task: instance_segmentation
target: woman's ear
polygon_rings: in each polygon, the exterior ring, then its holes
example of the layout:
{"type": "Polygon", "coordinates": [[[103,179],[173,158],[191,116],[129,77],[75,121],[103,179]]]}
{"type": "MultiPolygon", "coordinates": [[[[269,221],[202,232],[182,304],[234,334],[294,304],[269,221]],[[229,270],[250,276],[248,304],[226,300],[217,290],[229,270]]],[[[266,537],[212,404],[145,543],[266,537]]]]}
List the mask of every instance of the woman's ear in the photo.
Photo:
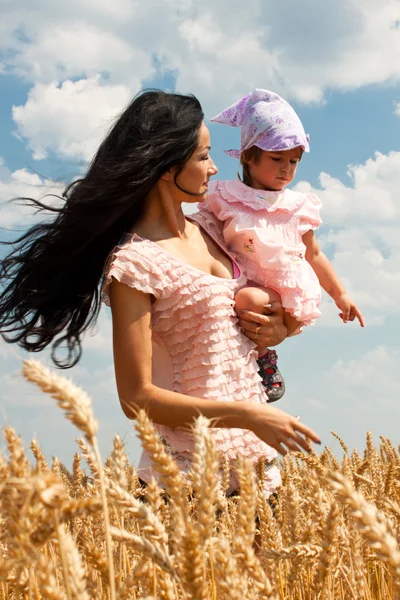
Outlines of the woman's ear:
{"type": "Polygon", "coordinates": [[[169,170],[167,171],[161,175],[160,179],[164,180],[165,181],[169,181],[172,177],[172,175],[171,170],[169,170]]]}
{"type": "Polygon", "coordinates": [[[166,171],[161,175],[160,179],[161,179],[165,181],[169,181],[174,178],[177,167],[172,167],[166,171]]]}

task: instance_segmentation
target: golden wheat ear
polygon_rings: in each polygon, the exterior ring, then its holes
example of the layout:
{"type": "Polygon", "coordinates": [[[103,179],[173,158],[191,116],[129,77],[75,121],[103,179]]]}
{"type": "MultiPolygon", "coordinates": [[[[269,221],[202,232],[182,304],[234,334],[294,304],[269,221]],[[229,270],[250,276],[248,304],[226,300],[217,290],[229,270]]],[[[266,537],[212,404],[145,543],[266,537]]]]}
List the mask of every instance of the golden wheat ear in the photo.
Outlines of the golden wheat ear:
{"type": "Polygon", "coordinates": [[[161,440],[152,423],[144,410],[140,410],[137,415],[137,422],[136,427],[144,449],[149,453],[152,459],[155,470],[159,474],[161,482],[169,498],[172,520],[177,536],[184,529],[188,519],[188,510],[189,504],[186,491],[187,487],[187,483],[183,475],[177,465],[161,440]]]}
{"type": "Polygon", "coordinates": [[[398,543],[396,539],[389,531],[387,524],[377,509],[376,506],[366,501],[364,497],[360,493],[355,490],[350,481],[345,478],[341,473],[336,472],[329,475],[332,488],[337,498],[344,504],[348,506],[361,534],[374,551],[375,554],[389,565],[393,575],[397,580],[400,579],[400,551],[398,543]]]}
{"type": "Polygon", "coordinates": [[[28,379],[53,396],[70,421],[77,425],[85,438],[79,441],[81,454],[91,469],[91,478],[86,475],[79,454],[74,455],[71,471],[55,457],[50,468],[37,441],[32,441],[31,448],[35,461],[28,461],[21,439],[10,426],[4,430],[6,450],[0,461],[0,600],[26,599],[69,600],[162,600],[347,600],[398,600],[400,596],[400,461],[398,449],[387,438],[381,437],[379,450],[374,447],[372,435],[368,432],[364,454],[352,450],[336,435],[344,454],[340,461],[328,448],[321,454],[290,454],[280,461],[283,482],[273,503],[264,493],[264,464],[257,465],[257,478],[251,465],[240,458],[236,468],[241,490],[234,499],[224,495],[231,483],[232,464],[225,461],[219,465],[207,420],[200,416],[192,431],[195,447],[191,476],[192,488],[144,413],[138,419],[144,447],[151,453],[158,476],[143,489],[134,467],[129,463],[121,438],[116,434],[105,475],[96,440],[97,423],[93,415],[89,395],[35,361],[26,361],[24,371],[28,379]],[[257,546],[254,537],[254,506],[258,511],[257,546]]]}
{"type": "Polygon", "coordinates": [[[60,408],[64,410],[67,418],[83,433],[87,441],[92,448],[96,459],[98,471],[100,488],[104,514],[104,528],[109,566],[109,584],[111,600],[116,600],[116,590],[114,568],[113,548],[110,530],[110,521],[106,490],[104,471],[96,435],[98,430],[98,423],[93,414],[91,400],[87,393],[64,377],[58,375],[37,361],[33,360],[24,360],[23,365],[23,374],[26,379],[34,383],[56,400],[60,408]]]}
{"type": "Polygon", "coordinates": [[[98,430],[98,424],[93,415],[91,401],[86,392],[64,377],[58,375],[36,360],[25,360],[23,363],[23,374],[25,378],[39,386],[44,392],[49,394],[56,400],[58,404],[65,412],[68,419],[72,421],[75,426],[80,429],[90,443],[96,435],[98,430]]]}
{"type": "Polygon", "coordinates": [[[36,460],[38,470],[44,472],[48,472],[50,469],[45,457],[36,439],[34,437],[31,441],[30,447],[33,454],[36,460]]]}
{"type": "Polygon", "coordinates": [[[218,494],[221,484],[219,474],[220,468],[217,451],[209,429],[209,421],[204,417],[201,416],[196,419],[194,427],[195,447],[192,464],[193,464],[191,476],[195,501],[195,506],[198,532],[205,543],[211,536],[215,528],[216,514],[216,506],[218,494]]]}

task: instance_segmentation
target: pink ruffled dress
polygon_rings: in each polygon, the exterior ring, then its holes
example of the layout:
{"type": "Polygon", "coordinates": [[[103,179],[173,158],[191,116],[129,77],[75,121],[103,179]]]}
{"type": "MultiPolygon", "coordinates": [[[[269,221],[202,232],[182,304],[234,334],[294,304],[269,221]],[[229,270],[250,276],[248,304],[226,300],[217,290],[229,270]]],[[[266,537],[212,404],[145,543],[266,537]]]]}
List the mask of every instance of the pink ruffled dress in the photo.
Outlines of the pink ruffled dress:
{"type": "Polygon", "coordinates": [[[254,189],[237,180],[219,181],[210,183],[208,197],[201,210],[212,212],[223,224],[223,235],[226,246],[244,270],[248,279],[262,286],[275,290],[281,297],[283,307],[303,325],[312,325],[321,314],[318,308],[321,300],[321,288],[316,274],[305,258],[305,246],[301,238],[307,231],[316,229],[321,223],[320,213],[321,202],[315,194],[295,192],[287,189],[277,192],[254,189]]]}
{"type": "MultiPolygon", "coordinates": [[[[259,376],[254,344],[240,331],[234,309],[234,298],[236,291],[247,284],[246,276],[236,268],[237,277],[232,279],[221,278],[206,273],[183,262],[155,243],[136,235],[127,235],[120,245],[115,248],[107,264],[103,289],[103,300],[109,305],[108,288],[112,278],[154,297],[151,313],[153,343],[153,382],[160,387],[191,396],[225,402],[243,402],[266,403],[267,398],[259,376]]],[[[212,428],[212,434],[219,450],[231,462],[241,454],[254,462],[265,461],[265,492],[268,496],[281,484],[280,473],[274,462],[277,452],[263,442],[251,431],[242,429],[212,428]]],[[[190,471],[194,440],[190,431],[157,425],[156,429],[184,473],[190,471]]],[[[191,217],[226,251],[221,232],[221,225],[213,215],[199,214],[191,217]]],[[[144,451],[141,456],[138,470],[140,477],[146,481],[157,476],[150,456],[144,451]]],[[[239,487],[233,468],[230,485],[232,491],[239,487]]]]}

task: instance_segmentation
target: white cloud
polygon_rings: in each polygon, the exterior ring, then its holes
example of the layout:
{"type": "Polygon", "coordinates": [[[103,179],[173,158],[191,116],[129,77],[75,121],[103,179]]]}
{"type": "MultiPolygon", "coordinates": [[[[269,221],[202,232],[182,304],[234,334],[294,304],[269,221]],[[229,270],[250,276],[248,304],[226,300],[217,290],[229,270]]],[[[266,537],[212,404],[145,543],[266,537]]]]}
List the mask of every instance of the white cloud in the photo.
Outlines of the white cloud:
{"type": "MultiPolygon", "coordinates": [[[[321,173],[319,180],[321,188],[316,191],[324,203],[323,216],[324,220],[330,225],[337,226],[350,225],[355,222],[359,225],[377,225],[378,223],[389,224],[400,217],[400,202],[398,198],[398,187],[400,180],[400,152],[393,151],[387,155],[377,152],[374,157],[367,160],[365,164],[350,166],[348,170],[348,175],[352,182],[352,186],[347,186],[340,180],[332,177],[326,173],[321,173]]],[[[301,191],[311,190],[311,186],[305,182],[300,182],[295,188],[301,191]]]]}
{"type": "Polygon", "coordinates": [[[113,81],[122,82],[134,89],[140,87],[141,80],[152,75],[154,71],[151,56],[143,50],[134,46],[130,40],[125,40],[118,36],[116,32],[94,27],[90,22],[77,21],[49,28],[42,32],[37,38],[34,43],[21,45],[19,53],[12,59],[13,68],[16,73],[25,79],[39,83],[48,83],[53,80],[64,81],[72,77],[91,77],[100,73],[106,73],[113,81]]]}
{"type": "MultiPolygon", "coordinates": [[[[226,27],[210,14],[205,14],[197,19],[189,19],[183,22],[179,28],[179,33],[182,38],[182,46],[187,46],[186,55],[172,63],[178,70],[177,87],[184,92],[191,91],[197,95],[208,111],[219,112],[221,106],[231,103],[258,83],[258,87],[264,87],[269,83],[277,85],[276,76],[279,70],[279,62],[273,51],[262,45],[265,32],[264,27],[259,23],[254,22],[251,27],[226,27]],[[262,80],[266,83],[261,86],[262,80]]],[[[242,23],[239,16],[238,23],[242,23]]]]}
{"type": "Polygon", "coordinates": [[[379,402],[386,406],[386,411],[390,406],[397,407],[400,394],[400,376],[399,367],[400,353],[399,349],[382,346],[378,346],[359,357],[351,360],[347,363],[340,359],[323,375],[328,384],[333,385],[337,382],[341,382],[343,400],[350,399],[355,402],[363,403],[367,397],[371,399],[379,397],[379,402]]]}
{"type": "MultiPolygon", "coordinates": [[[[287,84],[301,98],[303,85],[309,88],[309,99],[305,93],[305,100],[315,98],[325,89],[353,89],[364,85],[398,79],[400,72],[396,57],[400,44],[400,40],[396,24],[400,15],[399,3],[395,0],[384,0],[378,4],[372,0],[355,0],[351,2],[343,0],[327,5],[314,0],[310,0],[301,4],[291,0],[283,0],[279,5],[279,10],[272,15],[270,43],[274,45],[280,58],[281,72],[287,84]]],[[[272,9],[272,0],[265,5],[265,14],[272,9]]]]}
{"type": "MultiPolygon", "coordinates": [[[[4,166],[0,156],[0,227],[5,228],[10,228],[16,226],[26,227],[26,225],[31,223],[35,220],[34,209],[28,207],[17,203],[10,203],[10,199],[26,197],[38,199],[47,194],[53,194],[60,195],[65,186],[64,184],[42,179],[36,174],[24,169],[19,169],[12,172],[4,166]]],[[[55,197],[44,199],[50,206],[60,202],[55,197]]]]}
{"type": "Polygon", "coordinates": [[[39,0],[34,8],[24,0],[15,0],[0,23],[0,48],[6,51],[5,67],[36,83],[47,83],[92,76],[98,73],[106,73],[112,85],[121,84],[136,92],[144,79],[149,79],[154,75],[153,54],[161,61],[162,68],[178,69],[177,82],[179,90],[196,92],[210,114],[254,87],[272,87],[285,94],[306,101],[321,100],[326,89],[350,89],[373,83],[388,82],[399,79],[400,69],[397,57],[400,50],[400,38],[397,25],[400,15],[398,0],[354,0],[350,3],[344,0],[327,5],[315,0],[300,4],[294,0],[282,0],[278,6],[275,0],[249,0],[245,3],[234,0],[228,6],[223,0],[204,0],[200,8],[193,0],[118,1],[111,4],[92,0],[72,0],[62,4],[39,0]]]}
{"type": "Polygon", "coordinates": [[[0,23],[0,48],[4,53],[2,71],[15,73],[34,84],[26,104],[15,108],[14,115],[19,134],[26,139],[36,158],[42,158],[52,151],[64,157],[88,160],[104,131],[104,126],[144,84],[155,76],[154,58],[162,71],[168,69],[175,72],[177,89],[198,95],[209,117],[254,87],[270,87],[289,97],[307,102],[323,100],[325,89],[350,89],[373,83],[391,82],[399,79],[400,36],[396,25],[400,17],[400,6],[397,0],[382,0],[379,4],[372,0],[339,0],[328,5],[312,0],[300,4],[294,0],[282,0],[278,6],[275,0],[232,1],[227,9],[225,1],[205,0],[200,10],[194,0],[134,0],[119,0],[110,4],[104,0],[71,0],[67,3],[52,3],[47,0],[38,0],[34,8],[24,0],[14,0],[0,23]]]}
{"type": "Polygon", "coordinates": [[[44,394],[23,379],[20,368],[17,367],[16,370],[10,370],[0,375],[1,402],[1,406],[4,410],[10,407],[16,408],[17,405],[21,409],[34,405],[40,408],[46,407],[47,400],[44,394]]]}
{"type": "Polygon", "coordinates": [[[13,107],[13,117],[18,127],[18,132],[20,136],[28,139],[28,146],[34,151],[34,158],[39,159],[46,158],[48,152],[52,151],[61,156],[68,158],[89,160],[98,146],[113,118],[127,104],[131,96],[129,89],[121,85],[101,85],[100,75],[87,79],[80,80],[76,82],[66,81],[59,87],[56,83],[46,84],[37,84],[29,93],[28,99],[24,106],[13,107]]]}
{"type": "Polygon", "coordinates": [[[103,305],[101,309],[96,323],[93,329],[85,333],[83,337],[83,351],[97,352],[109,357],[111,360],[112,354],[112,328],[111,323],[110,310],[103,305]]]}

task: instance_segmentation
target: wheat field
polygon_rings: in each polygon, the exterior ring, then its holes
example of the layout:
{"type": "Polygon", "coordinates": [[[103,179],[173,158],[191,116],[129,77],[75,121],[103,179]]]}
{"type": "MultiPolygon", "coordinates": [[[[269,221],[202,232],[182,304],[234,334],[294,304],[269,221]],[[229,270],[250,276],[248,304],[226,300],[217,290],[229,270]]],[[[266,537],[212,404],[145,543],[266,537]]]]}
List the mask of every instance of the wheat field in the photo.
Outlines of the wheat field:
{"type": "Polygon", "coordinates": [[[23,375],[53,397],[82,435],[70,471],[56,458],[48,465],[36,439],[31,442],[29,456],[12,427],[4,430],[8,456],[0,457],[0,599],[52,600],[127,599],[254,600],[266,598],[278,600],[390,600],[399,598],[400,566],[399,534],[400,516],[400,453],[388,439],[382,438],[379,449],[374,447],[371,435],[367,434],[363,456],[356,451],[350,453],[342,439],[343,458],[340,462],[329,449],[307,455],[291,454],[280,461],[283,480],[276,505],[272,507],[261,492],[259,475],[247,461],[238,461],[237,470],[241,486],[240,496],[228,499],[225,494],[229,478],[228,465],[219,459],[205,418],[200,417],[195,424],[196,451],[190,480],[183,478],[143,411],[138,414],[136,426],[143,445],[153,456],[161,484],[153,481],[144,491],[126,454],[121,439],[116,434],[111,455],[102,463],[97,443],[97,422],[92,412],[91,401],[84,391],[36,361],[24,361],[23,375]]]}

